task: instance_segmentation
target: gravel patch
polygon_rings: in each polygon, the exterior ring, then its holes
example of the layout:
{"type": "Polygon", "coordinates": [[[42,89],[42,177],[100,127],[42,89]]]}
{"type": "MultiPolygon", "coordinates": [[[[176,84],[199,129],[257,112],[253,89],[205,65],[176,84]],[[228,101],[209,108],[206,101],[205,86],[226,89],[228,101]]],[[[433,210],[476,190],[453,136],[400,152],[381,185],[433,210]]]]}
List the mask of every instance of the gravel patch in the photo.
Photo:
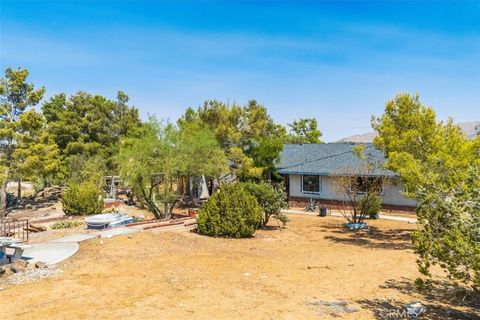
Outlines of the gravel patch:
{"type": "Polygon", "coordinates": [[[8,285],[17,285],[25,282],[36,281],[64,273],[59,267],[55,266],[50,266],[46,268],[27,269],[23,272],[14,274],[9,277],[5,282],[8,285]]]}

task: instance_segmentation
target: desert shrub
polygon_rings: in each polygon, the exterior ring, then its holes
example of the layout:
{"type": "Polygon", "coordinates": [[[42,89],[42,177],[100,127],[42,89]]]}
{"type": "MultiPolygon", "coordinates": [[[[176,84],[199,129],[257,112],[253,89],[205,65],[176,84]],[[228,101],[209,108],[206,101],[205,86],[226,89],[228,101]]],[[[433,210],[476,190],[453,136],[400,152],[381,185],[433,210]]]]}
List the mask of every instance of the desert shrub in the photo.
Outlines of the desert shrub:
{"type": "Polygon", "coordinates": [[[255,197],[263,212],[263,216],[262,225],[265,226],[268,224],[270,217],[272,217],[285,226],[286,222],[288,221],[288,217],[280,211],[288,207],[287,196],[285,191],[282,185],[275,187],[268,183],[263,182],[259,183],[249,182],[241,184],[247,192],[255,197]]]}
{"type": "Polygon", "coordinates": [[[51,227],[51,229],[60,229],[73,228],[84,224],[82,223],[84,222],[72,220],[62,220],[54,223],[51,227]]]}
{"type": "Polygon", "coordinates": [[[382,200],[380,196],[376,194],[371,193],[364,197],[361,197],[356,199],[356,203],[357,211],[366,216],[368,216],[371,218],[375,217],[377,213],[378,214],[381,207],[382,200]]]}
{"type": "Polygon", "coordinates": [[[104,207],[101,191],[99,189],[95,184],[88,182],[80,184],[72,183],[62,195],[62,199],[63,209],[66,215],[89,215],[101,213],[104,207]]]}
{"type": "Polygon", "coordinates": [[[206,235],[215,236],[222,236],[238,238],[251,237],[262,222],[262,210],[254,196],[250,195],[239,183],[222,186],[220,191],[212,195],[199,211],[197,219],[198,227],[199,232],[206,235]]]}

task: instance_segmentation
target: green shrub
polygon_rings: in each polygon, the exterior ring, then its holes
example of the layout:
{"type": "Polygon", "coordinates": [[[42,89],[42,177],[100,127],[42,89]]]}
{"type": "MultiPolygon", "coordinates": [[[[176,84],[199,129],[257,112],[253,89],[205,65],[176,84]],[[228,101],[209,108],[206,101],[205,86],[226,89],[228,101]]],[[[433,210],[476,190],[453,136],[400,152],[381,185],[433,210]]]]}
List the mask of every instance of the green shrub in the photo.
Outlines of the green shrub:
{"type": "Polygon", "coordinates": [[[378,195],[371,193],[367,195],[369,196],[360,197],[356,199],[356,203],[357,211],[358,212],[363,216],[369,216],[370,218],[374,218],[378,214],[381,207],[381,197],[378,195]]]}
{"type": "Polygon", "coordinates": [[[51,229],[60,229],[73,228],[84,224],[82,223],[84,222],[72,220],[62,220],[54,223],[51,227],[51,229]]]}
{"type": "Polygon", "coordinates": [[[63,209],[66,215],[89,215],[101,213],[104,207],[104,205],[101,192],[96,185],[90,182],[80,184],[72,183],[62,195],[62,199],[63,209]]]}
{"type": "Polygon", "coordinates": [[[285,191],[282,185],[275,187],[268,183],[263,182],[259,183],[249,182],[247,183],[242,183],[243,188],[250,194],[254,196],[261,207],[263,212],[263,218],[262,225],[265,226],[268,224],[270,217],[276,218],[277,222],[281,222],[284,227],[289,218],[285,214],[280,211],[288,207],[287,196],[285,191]]]}
{"type": "Polygon", "coordinates": [[[221,190],[210,197],[200,210],[197,218],[198,230],[202,234],[213,236],[222,236],[238,238],[251,237],[262,222],[262,210],[254,196],[245,191],[241,184],[237,183],[235,184],[222,186],[221,190]]]}

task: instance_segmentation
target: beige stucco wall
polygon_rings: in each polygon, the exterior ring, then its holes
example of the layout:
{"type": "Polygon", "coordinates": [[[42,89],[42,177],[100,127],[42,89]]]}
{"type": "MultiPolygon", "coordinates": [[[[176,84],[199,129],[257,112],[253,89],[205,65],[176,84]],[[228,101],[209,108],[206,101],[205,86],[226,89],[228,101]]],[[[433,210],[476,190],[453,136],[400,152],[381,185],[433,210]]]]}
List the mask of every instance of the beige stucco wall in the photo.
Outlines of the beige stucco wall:
{"type": "MultiPolygon", "coordinates": [[[[319,194],[307,193],[303,193],[301,189],[302,177],[301,175],[290,175],[290,196],[293,197],[314,198],[332,200],[343,200],[344,195],[336,189],[334,182],[334,177],[324,176],[320,177],[321,181],[321,189],[319,194]]],[[[415,201],[407,198],[402,194],[404,187],[397,181],[392,181],[384,187],[382,198],[382,203],[386,205],[405,206],[415,206],[415,201]]]]}

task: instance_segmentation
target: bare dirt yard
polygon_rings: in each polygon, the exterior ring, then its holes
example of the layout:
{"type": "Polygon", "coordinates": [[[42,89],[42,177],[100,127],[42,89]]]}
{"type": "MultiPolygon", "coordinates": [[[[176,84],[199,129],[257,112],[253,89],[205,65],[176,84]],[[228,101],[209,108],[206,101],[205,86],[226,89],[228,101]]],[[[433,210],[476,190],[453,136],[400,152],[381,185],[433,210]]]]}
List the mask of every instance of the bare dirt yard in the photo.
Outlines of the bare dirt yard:
{"type": "Polygon", "coordinates": [[[83,243],[78,254],[60,265],[62,274],[38,281],[14,286],[0,285],[0,301],[2,314],[9,319],[123,319],[331,319],[395,319],[395,312],[404,308],[405,304],[414,301],[421,301],[428,309],[423,319],[478,319],[480,314],[474,305],[462,306],[449,300],[454,295],[446,289],[436,289],[427,293],[420,293],[413,287],[413,281],[419,276],[409,236],[415,225],[402,222],[378,220],[369,222],[370,231],[351,232],[344,230],[342,218],[291,215],[288,228],[283,230],[261,230],[251,239],[234,239],[212,238],[186,232],[160,232],[155,230],[107,239],[96,239],[83,243]]]}

